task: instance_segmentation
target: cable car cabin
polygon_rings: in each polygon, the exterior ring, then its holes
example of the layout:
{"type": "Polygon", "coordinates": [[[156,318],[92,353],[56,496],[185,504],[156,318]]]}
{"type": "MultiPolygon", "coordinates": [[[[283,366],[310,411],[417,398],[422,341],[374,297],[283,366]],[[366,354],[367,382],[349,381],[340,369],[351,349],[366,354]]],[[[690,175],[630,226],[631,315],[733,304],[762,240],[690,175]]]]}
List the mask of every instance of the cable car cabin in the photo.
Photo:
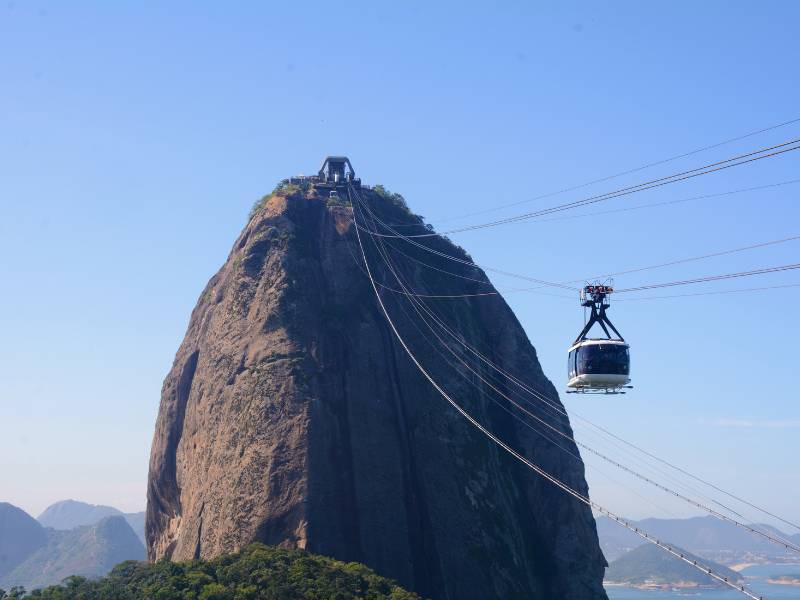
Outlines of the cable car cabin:
{"type": "Polygon", "coordinates": [[[613,292],[612,286],[600,285],[587,285],[581,292],[581,304],[585,307],[591,307],[591,316],[568,351],[568,392],[588,392],[612,394],[621,393],[623,388],[630,388],[630,353],[628,345],[608,318],[605,312],[610,305],[609,295],[613,292]],[[588,333],[595,324],[599,324],[607,338],[587,338],[588,333]]]}
{"type": "Polygon", "coordinates": [[[622,340],[604,339],[585,339],[570,347],[568,355],[568,380],[567,387],[579,391],[588,391],[592,390],[609,391],[617,390],[630,382],[630,362],[629,345],[622,340]]]}

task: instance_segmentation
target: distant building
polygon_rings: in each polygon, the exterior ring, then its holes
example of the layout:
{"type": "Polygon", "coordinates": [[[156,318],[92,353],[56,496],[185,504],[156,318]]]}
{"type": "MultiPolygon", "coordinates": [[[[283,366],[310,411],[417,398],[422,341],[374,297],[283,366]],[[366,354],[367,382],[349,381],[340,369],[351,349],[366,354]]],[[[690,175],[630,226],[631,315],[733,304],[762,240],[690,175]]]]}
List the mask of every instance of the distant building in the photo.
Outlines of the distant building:
{"type": "Polygon", "coordinates": [[[346,192],[347,186],[350,185],[357,189],[361,189],[361,183],[360,179],[355,177],[355,172],[347,156],[327,156],[316,176],[298,176],[290,178],[290,183],[300,185],[304,183],[312,183],[317,189],[328,189],[331,197],[337,197],[340,192],[346,192]]]}

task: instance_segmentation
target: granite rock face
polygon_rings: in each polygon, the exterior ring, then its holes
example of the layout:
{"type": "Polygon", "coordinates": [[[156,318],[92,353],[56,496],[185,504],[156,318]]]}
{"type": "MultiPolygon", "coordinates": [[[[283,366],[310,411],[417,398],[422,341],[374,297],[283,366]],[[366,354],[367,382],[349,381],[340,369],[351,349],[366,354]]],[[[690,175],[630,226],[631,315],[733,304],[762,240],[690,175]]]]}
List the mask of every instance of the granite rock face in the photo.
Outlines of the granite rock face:
{"type": "MultiPolygon", "coordinates": [[[[607,598],[601,584],[605,564],[590,511],[504,453],[456,412],[420,373],[394,337],[378,305],[364,269],[349,203],[312,188],[289,188],[266,199],[243,230],[223,267],[209,282],[191,316],[188,331],[164,384],[151,453],[146,524],[149,559],[209,558],[259,541],[364,563],[424,596],[436,599],[534,598],[587,600],[607,598]]],[[[405,298],[397,293],[376,246],[366,237],[364,247],[388,310],[413,352],[440,385],[480,421],[549,472],[583,493],[588,493],[582,464],[509,414],[505,402],[457,361],[463,359],[508,394],[509,386],[462,353],[454,355],[442,347],[405,298]]],[[[535,388],[558,400],[521,325],[499,295],[425,299],[427,305],[474,347],[535,388]]],[[[493,289],[478,268],[453,262],[393,239],[386,248],[414,292],[432,295],[484,293],[493,289]]],[[[426,231],[398,196],[364,189],[364,200],[382,221],[407,225],[405,233],[426,231]]],[[[442,237],[421,239],[430,248],[465,259],[469,256],[442,237]]],[[[539,404],[529,408],[571,435],[570,423],[539,404]]]]}

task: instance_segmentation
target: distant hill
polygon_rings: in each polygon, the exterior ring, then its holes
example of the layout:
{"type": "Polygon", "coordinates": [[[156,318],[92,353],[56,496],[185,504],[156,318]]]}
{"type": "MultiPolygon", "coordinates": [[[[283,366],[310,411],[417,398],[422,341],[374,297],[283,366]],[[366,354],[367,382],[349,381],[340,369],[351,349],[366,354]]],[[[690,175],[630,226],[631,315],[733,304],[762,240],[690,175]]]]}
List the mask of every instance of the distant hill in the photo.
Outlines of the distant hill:
{"type": "MultiPolygon", "coordinates": [[[[734,525],[711,516],[682,519],[662,519],[650,518],[639,521],[629,521],[659,538],[698,554],[709,556],[755,554],[770,556],[780,556],[785,554],[784,550],[761,537],[746,531],[734,525]]],[[[638,536],[606,517],[599,517],[596,521],[601,547],[608,561],[612,561],[629,551],[646,543],[638,536]]],[[[762,530],[772,535],[788,538],[788,535],[768,525],[756,525],[762,530]]],[[[795,535],[795,541],[800,541],[800,535],[795,535]]]]}
{"type": "Polygon", "coordinates": [[[205,599],[272,598],[284,600],[361,598],[373,600],[419,600],[418,596],[401,588],[394,582],[378,575],[363,565],[356,563],[346,563],[296,550],[290,550],[253,544],[240,553],[222,556],[212,561],[140,563],[129,561],[116,566],[108,576],[94,581],[74,577],[64,585],[54,586],[38,591],[34,597],[44,600],[61,600],[68,598],[133,600],[143,598],[201,598],[205,599]]]}
{"type": "Polygon", "coordinates": [[[0,579],[20,564],[29,556],[46,544],[48,537],[43,527],[34,519],[22,510],[8,503],[2,502],[0,506],[0,579]]]}
{"type": "Polygon", "coordinates": [[[104,575],[115,565],[126,560],[144,560],[146,552],[143,545],[123,516],[109,516],[90,526],[83,526],[67,531],[48,529],[46,542],[27,556],[24,560],[0,578],[0,586],[7,588],[14,586],[23,586],[29,589],[58,583],[67,577],[74,575],[93,577],[104,575]]]}
{"type": "MultiPolygon", "coordinates": [[[[607,561],[613,561],[634,549],[646,543],[642,538],[621,526],[617,522],[607,517],[603,516],[596,519],[597,532],[601,548],[607,561]]],[[[630,523],[636,523],[634,520],[630,523]]]]}
{"type": "Polygon", "coordinates": [[[45,509],[36,519],[43,525],[58,530],[70,530],[76,527],[96,524],[102,519],[109,516],[124,516],[144,545],[145,544],[144,531],[144,512],[124,513],[118,509],[110,506],[96,505],[70,499],[57,502],[45,509]]]}
{"type": "Polygon", "coordinates": [[[92,525],[104,518],[110,516],[121,516],[122,512],[110,506],[94,505],[69,499],[57,502],[49,506],[36,518],[42,525],[58,530],[69,530],[81,526],[92,525]]]}
{"type": "MultiPolygon", "coordinates": [[[[606,583],[614,583],[635,586],[647,584],[663,585],[714,586],[722,585],[711,577],[652,544],[648,543],[627,553],[610,564],[606,571],[605,579],[606,583]]],[[[678,550],[691,559],[698,561],[733,582],[739,581],[743,578],[737,573],[721,565],[696,556],[685,550],[678,550]]]]}
{"type": "Polygon", "coordinates": [[[124,517],[144,546],[146,547],[145,532],[145,511],[133,513],[124,513],[124,517]]]}

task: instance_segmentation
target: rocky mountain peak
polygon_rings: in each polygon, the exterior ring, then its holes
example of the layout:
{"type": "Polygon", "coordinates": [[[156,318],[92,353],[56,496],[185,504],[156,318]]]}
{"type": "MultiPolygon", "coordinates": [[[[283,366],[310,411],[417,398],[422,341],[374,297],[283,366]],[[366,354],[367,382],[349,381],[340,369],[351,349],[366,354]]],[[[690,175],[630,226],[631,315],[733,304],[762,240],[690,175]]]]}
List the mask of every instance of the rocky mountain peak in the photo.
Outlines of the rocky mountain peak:
{"type": "MultiPolygon", "coordinates": [[[[360,562],[429,598],[556,598],[581,600],[605,598],[602,585],[604,563],[590,511],[526,470],[471,427],[434,390],[400,348],[380,312],[360,258],[349,202],[313,185],[284,185],[255,208],[225,263],[204,288],[164,385],[151,453],[146,530],[149,559],[210,558],[257,541],[360,562]]],[[[477,417],[550,472],[581,492],[587,492],[582,462],[572,460],[495,404],[485,389],[452,367],[426,336],[399,294],[382,288],[383,298],[408,342],[435,377],[477,417]]],[[[493,360],[555,399],[558,395],[543,373],[525,332],[499,295],[432,301],[429,305],[493,360]]],[[[399,248],[410,287],[420,293],[447,295],[494,290],[480,269],[451,262],[408,245],[399,248]]],[[[391,223],[422,227],[400,197],[379,188],[362,188],[361,196],[379,218],[391,223]]],[[[465,259],[468,254],[442,237],[426,238],[426,246],[465,259]]],[[[385,275],[374,248],[366,248],[380,282],[385,275]]],[[[566,418],[557,424],[571,434],[566,418]]]]}

